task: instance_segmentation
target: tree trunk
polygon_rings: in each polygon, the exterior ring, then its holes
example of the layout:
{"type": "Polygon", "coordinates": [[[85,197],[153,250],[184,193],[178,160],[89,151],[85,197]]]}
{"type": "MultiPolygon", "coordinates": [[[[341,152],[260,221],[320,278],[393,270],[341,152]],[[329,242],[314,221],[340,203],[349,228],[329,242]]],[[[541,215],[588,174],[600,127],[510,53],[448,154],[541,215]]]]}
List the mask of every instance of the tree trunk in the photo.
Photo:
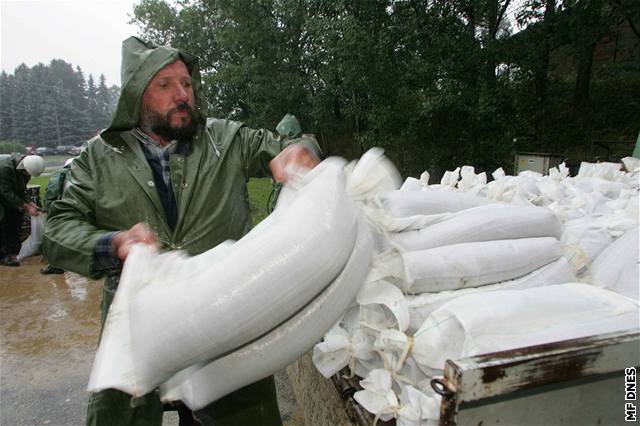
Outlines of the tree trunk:
{"type": "Polygon", "coordinates": [[[484,48],[485,56],[485,81],[488,88],[493,89],[496,83],[496,77],[495,73],[496,63],[494,48],[495,35],[497,34],[498,22],[498,4],[499,0],[487,0],[487,11],[488,25],[484,48]]]}
{"type": "Polygon", "coordinates": [[[590,43],[583,46],[578,56],[578,62],[576,82],[573,105],[574,109],[574,114],[580,119],[585,118],[583,114],[587,114],[590,102],[590,97],[589,92],[591,79],[594,47],[595,49],[595,43],[590,43]]]}
{"type": "Polygon", "coordinates": [[[535,127],[535,137],[537,142],[542,144],[545,136],[545,129],[546,113],[545,109],[546,103],[546,90],[548,78],[549,57],[550,51],[551,21],[555,12],[555,0],[548,0],[546,1],[542,31],[542,41],[538,65],[535,75],[535,88],[536,104],[535,127]]]}

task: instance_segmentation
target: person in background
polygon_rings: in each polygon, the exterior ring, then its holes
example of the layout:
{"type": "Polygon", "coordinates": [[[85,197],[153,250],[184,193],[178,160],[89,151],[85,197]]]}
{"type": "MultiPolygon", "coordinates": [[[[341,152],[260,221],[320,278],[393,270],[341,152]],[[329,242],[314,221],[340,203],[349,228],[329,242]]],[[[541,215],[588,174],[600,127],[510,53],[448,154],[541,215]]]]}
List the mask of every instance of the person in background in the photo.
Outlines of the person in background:
{"type": "MultiPolygon", "coordinates": [[[[74,159],[73,157],[66,160],[63,167],[59,170],[52,174],[47,185],[43,199],[44,212],[48,212],[53,202],[60,199],[64,191],[69,185],[68,175],[70,167],[74,159]]],[[[43,274],[59,274],[64,273],[64,270],[48,264],[48,265],[39,271],[43,274]]]]}
{"type": "MultiPolygon", "coordinates": [[[[293,139],[302,137],[302,129],[300,124],[296,117],[293,114],[287,113],[276,126],[276,131],[280,139],[293,139]]],[[[267,210],[269,214],[274,210],[281,191],[283,186],[284,185],[280,182],[272,180],[272,190],[270,193],[267,203],[267,210]]]]}
{"type": "MultiPolygon", "coordinates": [[[[60,200],[53,203],[49,212],[43,242],[44,252],[52,265],[96,279],[105,277],[101,310],[103,323],[117,288],[123,263],[134,244],[141,243],[169,250],[184,250],[190,255],[200,254],[228,239],[238,240],[250,230],[251,222],[247,185],[248,178],[271,175],[278,181],[286,180],[285,166],[293,165],[311,168],[320,162],[313,138],[281,139],[270,131],[251,129],[240,122],[204,117],[201,112],[200,76],[197,58],[183,51],[132,37],[122,42],[122,90],[111,125],[92,140],[74,162],[70,172],[71,184],[60,200]]],[[[273,376],[231,393],[194,414],[178,405],[181,425],[281,425],[273,376]]],[[[162,425],[163,405],[156,390],[136,399],[118,390],[110,389],[90,395],[87,416],[87,425],[162,425]]]]}
{"type": "Polygon", "coordinates": [[[20,265],[16,257],[20,250],[21,245],[20,236],[20,228],[22,224],[24,212],[36,217],[39,213],[37,205],[29,201],[26,191],[27,184],[32,176],[38,176],[44,171],[44,162],[42,157],[34,155],[10,154],[12,155],[0,155],[0,265],[16,267],[20,265]]]}

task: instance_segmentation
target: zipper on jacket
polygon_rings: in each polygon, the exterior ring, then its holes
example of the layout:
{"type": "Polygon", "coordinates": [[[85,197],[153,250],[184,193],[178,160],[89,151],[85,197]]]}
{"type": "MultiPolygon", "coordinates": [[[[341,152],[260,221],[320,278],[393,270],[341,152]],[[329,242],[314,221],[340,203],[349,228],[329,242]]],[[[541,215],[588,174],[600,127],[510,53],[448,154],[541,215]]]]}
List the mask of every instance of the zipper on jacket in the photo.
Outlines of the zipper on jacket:
{"type": "Polygon", "coordinates": [[[214,141],[213,137],[210,132],[210,130],[206,125],[205,127],[205,131],[215,151],[218,158],[220,158],[220,153],[214,141]]]}

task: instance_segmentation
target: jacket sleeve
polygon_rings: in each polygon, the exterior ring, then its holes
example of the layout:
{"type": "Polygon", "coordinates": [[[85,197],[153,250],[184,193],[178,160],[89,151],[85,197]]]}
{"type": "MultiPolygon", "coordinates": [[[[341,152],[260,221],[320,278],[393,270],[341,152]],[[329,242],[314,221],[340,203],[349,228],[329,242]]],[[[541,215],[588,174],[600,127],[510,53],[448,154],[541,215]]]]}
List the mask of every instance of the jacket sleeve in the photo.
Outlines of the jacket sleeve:
{"type": "Polygon", "coordinates": [[[0,201],[4,206],[15,209],[21,209],[23,205],[27,200],[24,193],[20,194],[16,193],[16,179],[14,175],[16,172],[9,167],[2,167],[0,170],[0,201]]]}
{"type": "Polygon", "coordinates": [[[104,271],[98,270],[95,264],[94,249],[99,239],[109,231],[97,228],[95,217],[95,188],[91,155],[88,148],[74,162],[68,176],[72,184],[63,192],[63,197],[52,205],[47,218],[43,240],[43,250],[47,259],[52,265],[96,279],[104,275],[104,271]]]}
{"type": "Polygon", "coordinates": [[[242,126],[238,131],[238,135],[241,145],[242,158],[248,177],[258,177],[271,176],[271,172],[269,167],[269,163],[278,153],[291,144],[298,143],[302,144],[317,155],[321,156],[319,146],[313,137],[305,135],[298,138],[290,139],[284,137],[280,137],[271,131],[263,129],[252,129],[246,126],[242,126]]]}

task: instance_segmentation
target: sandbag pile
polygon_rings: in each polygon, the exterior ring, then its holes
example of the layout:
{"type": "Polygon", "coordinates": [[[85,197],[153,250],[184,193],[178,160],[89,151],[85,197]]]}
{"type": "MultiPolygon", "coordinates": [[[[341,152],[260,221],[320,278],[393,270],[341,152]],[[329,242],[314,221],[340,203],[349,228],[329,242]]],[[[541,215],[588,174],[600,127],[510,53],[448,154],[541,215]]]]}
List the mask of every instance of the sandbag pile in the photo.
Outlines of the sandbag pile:
{"type": "Polygon", "coordinates": [[[189,257],[179,252],[158,253],[143,245],[134,247],[127,258],[117,292],[108,313],[88,388],[93,392],[109,388],[118,389],[135,396],[144,395],[160,385],[162,399],[166,401],[180,399],[192,409],[198,409],[236,389],[272,374],[307,352],[339,318],[354,298],[369,271],[373,248],[371,232],[361,216],[359,204],[382,191],[393,190],[399,186],[397,171],[384,157],[381,150],[371,150],[355,164],[347,165],[343,159],[329,158],[312,170],[290,180],[273,214],[237,242],[226,242],[198,256],[189,257]]]}
{"type": "Polygon", "coordinates": [[[616,164],[584,164],[574,179],[562,164],[545,177],[531,172],[509,177],[499,168],[491,182],[468,166],[446,173],[439,184],[429,186],[427,173],[400,186],[396,170],[376,148],[352,164],[332,157],[307,173],[295,173],[284,188],[275,211],[241,240],[226,242],[193,258],[179,252],[157,253],[143,246],[134,247],[127,260],[116,295],[109,311],[89,383],[90,392],[114,387],[137,397],[159,387],[162,401],[180,400],[196,410],[241,387],[274,373],[313,347],[313,363],[326,378],[346,367],[364,380],[354,399],[381,420],[396,418],[399,424],[422,424],[438,421],[440,400],[429,385],[431,378],[442,374],[445,360],[637,327],[638,170],[640,165],[627,158],[625,172],[616,164]]]}
{"type": "Polygon", "coordinates": [[[439,184],[429,185],[426,171],[420,179],[408,178],[398,191],[392,191],[368,201],[364,209],[369,225],[375,230],[377,251],[369,275],[354,304],[313,350],[314,364],[326,378],[346,367],[361,378],[362,389],[353,396],[365,408],[382,420],[396,419],[398,424],[429,424],[439,418],[439,397],[430,387],[430,379],[441,374],[446,360],[638,327],[638,197],[640,164],[635,159],[625,159],[626,173],[620,164],[606,163],[595,164],[583,163],[577,176],[570,177],[564,164],[550,171],[549,177],[528,171],[511,177],[498,168],[489,184],[484,173],[477,174],[469,165],[446,173],[439,184]]]}

